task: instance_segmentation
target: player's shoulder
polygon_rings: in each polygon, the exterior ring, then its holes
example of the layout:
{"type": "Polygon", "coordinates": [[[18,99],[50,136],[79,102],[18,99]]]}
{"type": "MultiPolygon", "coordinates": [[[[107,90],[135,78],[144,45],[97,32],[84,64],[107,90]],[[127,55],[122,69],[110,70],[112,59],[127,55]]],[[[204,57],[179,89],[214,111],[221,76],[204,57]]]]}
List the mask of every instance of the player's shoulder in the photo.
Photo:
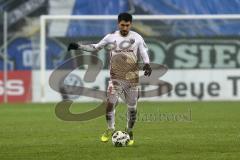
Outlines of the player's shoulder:
{"type": "Polygon", "coordinates": [[[104,37],[108,38],[112,38],[110,37],[117,35],[117,31],[114,31],[109,33],[104,37]]]}
{"type": "Polygon", "coordinates": [[[117,35],[118,33],[118,31],[113,31],[107,34],[110,36],[117,35]]]}
{"type": "Polygon", "coordinates": [[[144,39],[143,38],[140,34],[134,31],[130,31],[130,34],[136,38],[138,38],[140,40],[144,39]]]}
{"type": "Polygon", "coordinates": [[[116,34],[119,32],[116,30],[114,31],[113,31],[110,33],[108,34],[113,34],[111,35],[116,34]]]}

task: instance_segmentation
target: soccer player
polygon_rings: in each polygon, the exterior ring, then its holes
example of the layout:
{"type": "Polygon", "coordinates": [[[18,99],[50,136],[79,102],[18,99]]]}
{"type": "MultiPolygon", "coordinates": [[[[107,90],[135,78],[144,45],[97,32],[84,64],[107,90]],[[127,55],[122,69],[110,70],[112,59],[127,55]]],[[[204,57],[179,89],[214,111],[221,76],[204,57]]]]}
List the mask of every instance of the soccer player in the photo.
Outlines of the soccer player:
{"type": "Polygon", "coordinates": [[[143,39],[139,34],[135,32],[130,30],[132,25],[132,15],[128,13],[122,13],[118,15],[118,28],[120,29],[112,33],[106,35],[99,43],[86,45],[79,43],[70,43],[67,50],[82,50],[86,51],[91,52],[97,51],[105,47],[105,49],[109,50],[110,56],[110,79],[107,91],[107,100],[106,113],[107,129],[100,138],[102,142],[107,142],[115,130],[115,108],[118,102],[119,97],[123,98],[124,102],[128,105],[126,132],[128,132],[130,139],[128,145],[133,145],[134,141],[133,136],[133,127],[136,119],[137,109],[137,101],[139,97],[139,90],[138,86],[139,80],[138,67],[138,55],[139,53],[144,63],[143,69],[145,76],[150,76],[152,71],[149,62],[148,49],[143,39]]]}

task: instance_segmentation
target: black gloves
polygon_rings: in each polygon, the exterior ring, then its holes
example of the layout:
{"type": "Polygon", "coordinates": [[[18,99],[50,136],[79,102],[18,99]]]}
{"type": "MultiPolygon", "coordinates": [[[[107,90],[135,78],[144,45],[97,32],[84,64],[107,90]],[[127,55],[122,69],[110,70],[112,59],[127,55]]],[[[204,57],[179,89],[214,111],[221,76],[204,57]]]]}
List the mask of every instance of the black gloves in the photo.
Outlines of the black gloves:
{"type": "Polygon", "coordinates": [[[144,74],[146,76],[150,76],[152,71],[151,66],[149,64],[145,64],[143,67],[143,71],[145,71],[144,74]]]}
{"type": "Polygon", "coordinates": [[[78,44],[73,42],[74,43],[70,43],[68,46],[68,51],[72,50],[76,50],[80,47],[79,46],[78,44]]]}

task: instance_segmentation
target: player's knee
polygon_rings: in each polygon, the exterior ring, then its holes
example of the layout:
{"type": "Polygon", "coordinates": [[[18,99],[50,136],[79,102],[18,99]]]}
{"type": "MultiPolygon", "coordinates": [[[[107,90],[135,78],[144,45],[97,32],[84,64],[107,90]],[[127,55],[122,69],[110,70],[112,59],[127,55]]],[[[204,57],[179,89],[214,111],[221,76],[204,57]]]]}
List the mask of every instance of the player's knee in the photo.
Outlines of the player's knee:
{"type": "Polygon", "coordinates": [[[129,101],[128,102],[128,107],[131,108],[136,108],[137,102],[136,100],[131,100],[129,101]]]}
{"type": "Polygon", "coordinates": [[[107,102],[113,104],[113,105],[117,103],[118,99],[115,95],[111,96],[108,96],[107,102]]]}
{"type": "Polygon", "coordinates": [[[137,105],[137,100],[138,100],[137,96],[131,96],[133,97],[128,97],[127,96],[126,101],[130,108],[131,106],[134,107],[137,105]]]}

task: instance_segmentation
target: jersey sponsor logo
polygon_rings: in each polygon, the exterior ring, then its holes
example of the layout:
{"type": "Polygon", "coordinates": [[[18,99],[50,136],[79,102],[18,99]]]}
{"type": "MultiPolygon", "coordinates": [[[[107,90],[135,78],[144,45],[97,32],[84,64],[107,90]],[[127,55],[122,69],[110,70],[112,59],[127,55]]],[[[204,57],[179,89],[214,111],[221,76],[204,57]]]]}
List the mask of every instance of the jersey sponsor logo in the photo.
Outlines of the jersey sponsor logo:
{"type": "Polygon", "coordinates": [[[135,43],[135,39],[131,39],[129,40],[131,44],[134,44],[135,43]]]}
{"type": "Polygon", "coordinates": [[[133,44],[135,41],[135,39],[133,43],[133,39],[132,41],[130,40],[124,40],[119,43],[119,48],[123,50],[126,50],[130,48],[133,44]]]}

